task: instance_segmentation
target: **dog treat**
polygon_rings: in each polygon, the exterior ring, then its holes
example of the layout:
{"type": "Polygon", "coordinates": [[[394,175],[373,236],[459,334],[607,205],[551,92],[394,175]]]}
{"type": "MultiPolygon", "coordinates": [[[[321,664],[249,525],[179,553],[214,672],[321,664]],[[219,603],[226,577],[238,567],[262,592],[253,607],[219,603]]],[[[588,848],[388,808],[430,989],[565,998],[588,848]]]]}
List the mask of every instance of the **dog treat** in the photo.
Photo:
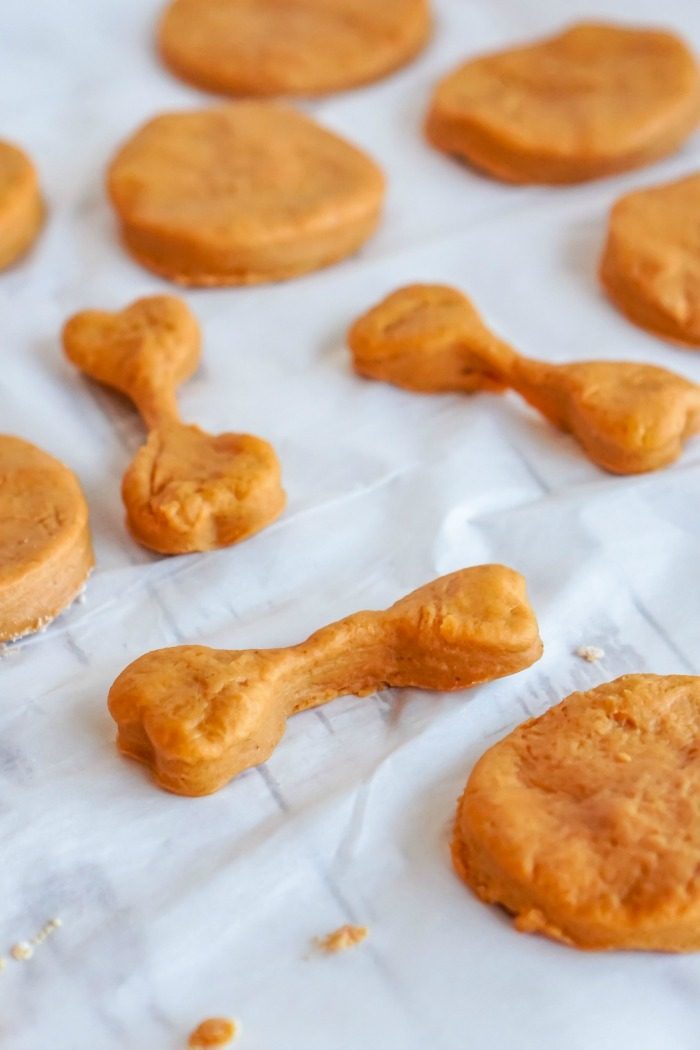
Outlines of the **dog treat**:
{"type": "Polygon", "coordinates": [[[43,223],[44,209],[36,172],[30,159],[18,148],[6,142],[0,141],[0,270],[6,269],[25,254],[34,242],[43,223]]]}
{"type": "Polygon", "coordinates": [[[640,167],[676,150],[700,120],[700,72],[694,56],[680,38],[668,32],[598,23],[579,23],[544,41],[473,59],[442,80],[434,93],[426,125],[427,138],[439,149],[461,157],[493,177],[512,183],[574,183],[640,167]]]}
{"type": "Polygon", "coordinates": [[[254,534],[279,517],[286,498],[281,487],[279,463],[272,447],[260,438],[246,434],[226,433],[214,436],[180,421],[175,389],[196,370],[200,357],[200,331],[196,320],[183,300],[166,295],[140,299],[118,313],[88,310],[71,317],[63,329],[65,355],[86,375],[123,393],[135,403],[150,433],[123,478],[122,491],[129,529],[139,543],[161,553],[176,554],[215,549],[233,544],[254,534]]]}
{"type": "Polygon", "coordinates": [[[231,95],[314,95],[343,90],[378,79],[407,63],[423,48],[430,34],[430,11],[426,0],[305,0],[172,0],[165,10],[158,31],[159,50],[165,63],[177,76],[204,89],[231,95]]]}
{"type": "Polygon", "coordinates": [[[347,336],[357,373],[366,377],[383,380],[412,391],[428,393],[512,389],[560,429],[573,435],[592,462],[613,473],[630,474],[656,470],[678,459],[686,439],[700,431],[700,386],[660,367],[629,362],[603,361],[551,364],[524,357],[486,329],[471,302],[459,292],[448,287],[412,285],[395,292],[354,323],[347,336]]]}
{"type": "Polygon", "coordinates": [[[228,1045],[234,1038],[236,1034],[236,1024],[228,1018],[209,1018],[199,1024],[195,1030],[190,1034],[188,1041],[188,1050],[207,1050],[207,1048],[218,1048],[228,1045]]]}
{"type": "Polygon", "coordinates": [[[0,641],[12,640],[42,629],[72,603],[82,590],[94,563],[89,527],[87,506],[77,478],[67,467],[42,450],[16,437],[1,435],[0,440],[0,495],[2,506],[0,518],[0,641]]]}
{"type": "Polygon", "coordinates": [[[584,949],[700,950],[700,820],[696,803],[700,786],[700,677],[629,674],[589,691],[574,693],[539,718],[528,720],[483,755],[471,773],[459,806],[452,848],[455,869],[483,901],[501,904],[515,916],[516,929],[539,933],[584,949]]]}
{"type": "Polygon", "coordinates": [[[633,192],[619,199],[612,208],[607,238],[600,269],[601,280],[611,299],[628,318],[645,329],[678,344],[695,347],[700,346],[700,240],[696,228],[696,217],[700,208],[700,175],[696,174],[674,182],[633,192]]]}
{"type": "Polygon", "coordinates": [[[374,230],[379,220],[384,191],[384,178],[379,168],[364,153],[292,108],[265,101],[235,103],[215,109],[163,115],[148,122],[119,150],[108,171],[108,191],[120,220],[123,240],[129,252],[146,268],[184,285],[237,285],[285,279],[329,265],[357,251],[374,230]]]}
{"type": "Polygon", "coordinates": [[[190,645],[158,650],[140,657],[121,673],[109,692],[109,709],[118,727],[118,746],[124,754],[149,765],[159,786],[176,793],[196,796],[214,792],[244,770],[268,760],[282,737],[287,717],[345,694],[366,695],[381,687],[409,687],[445,691],[459,690],[522,670],[540,657],[542,649],[536,621],[528,602],[523,578],[514,570],[498,565],[485,565],[463,570],[436,580],[405,597],[384,612],[359,612],[321,629],[300,645],[281,649],[230,651],[190,645]]]}

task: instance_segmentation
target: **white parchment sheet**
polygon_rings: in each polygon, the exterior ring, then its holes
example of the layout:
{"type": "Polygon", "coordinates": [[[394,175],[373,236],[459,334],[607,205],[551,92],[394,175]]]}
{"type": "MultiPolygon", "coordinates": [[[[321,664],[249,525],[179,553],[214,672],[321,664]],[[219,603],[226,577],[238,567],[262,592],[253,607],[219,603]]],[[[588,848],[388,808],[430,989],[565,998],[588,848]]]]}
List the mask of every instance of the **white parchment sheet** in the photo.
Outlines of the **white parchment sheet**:
{"type": "Polygon", "coordinates": [[[290,506],[279,522],[245,544],[213,554],[167,559],[151,555],[127,538],[119,494],[120,476],[144,435],[128,404],[81,379],[62,358],[58,336],[65,317],[83,307],[118,308],[138,296],[169,290],[121,252],[103,189],[103,169],[116,145],[150,114],[208,102],[159,67],[150,45],[156,0],[0,0],[0,136],[23,143],[39,166],[50,209],[49,223],[32,257],[0,278],[0,430],[31,439],[75,468],[89,498],[98,564],[83,603],[0,659],[0,955],[58,914],[64,925],[25,963],[10,961],[0,976],[1,1050],[178,1050],[196,1022],[215,1013],[242,1021],[241,1050],[694,1050],[700,1045],[700,956],[585,954],[513,931],[502,913],[478,903],[452,873],[447,846],[456,801],[475,758],[501,735],[570,692],[631,671],[700,673],[700,440],[670,470],[637,479],[609,477],[514,397],[420,397],[353,377],[343,339],[348,324],[383,294],[408,281],[448,281],[467,291],[496,330],[527,353],[555,361],[596,356],[656,362],[700,381],[700,354],[668,347],[625,322],[602,297],[595,275],[609,205],[624,190],[692,172],[700,161],[698,136],[676,156],[641,172],[569,189],[511,188],[489,181],[429,149],[419,132],[431,84],[462,57],[592,16],[668,24],[700,47],[700,5],[686,0],[438,0],[435,40],[414,65],[379,84],[308,106],[324,121],[368,149],[388,171],[389,193],[385,224],[359,257],[324,272],[278,286],[184,293],[205,329],[204,365],[180,395],[183,415],[210,431],[246,430],[271,440],[280,454],[290,506]],[[363,607],[380,608],[442,572],[495,559],[524,572],[545,643],[545,657],[527,672],[457,696],[392,691],[361,700],[346,698],[295,718],[272,760],[208,799],[181,799],[155,790],[143,769],[118,757],[104,699],[116,674],[142,651],[187,640],[233,648],[293,643],[322,624],[363,607]],[[310,940],[349,920],[371,926],[370,940],[345,956],[307,958],[310,940]],[[588,665],[572,653],[579,644],[603,647],[603,662],[588,665]]]}

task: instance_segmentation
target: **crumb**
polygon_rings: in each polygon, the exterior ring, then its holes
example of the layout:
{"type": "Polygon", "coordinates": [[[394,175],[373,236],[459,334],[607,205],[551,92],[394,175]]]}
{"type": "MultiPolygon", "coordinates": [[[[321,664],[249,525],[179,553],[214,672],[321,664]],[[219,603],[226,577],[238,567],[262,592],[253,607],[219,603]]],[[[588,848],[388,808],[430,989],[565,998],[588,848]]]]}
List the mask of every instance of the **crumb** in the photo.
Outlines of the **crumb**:
{"type": "Polygon", "coordinates": [[[333,931],[322,938],[316,938],[316,944],[322,951],[333,954],[344,951],[359,944],[367,938],[369,932],[368,927],[346,924],[333,931]]]}
{"type": "Polygon", "coordinates": [[[4,970],[6,970],[5,969],[7,965],[7,961],[4,957],[0,957],[0,972],[4,970]]]}
{"type": "Polygon", "coordinates": [[[44,942],[50,935],[62,926],[62,920],[59,918],[53,918],[46,922],[39,932],[33,937],[30,943],[35,946],[37,946],[44,942]]]}
{"type": "Polygon", "coordinates": [[[209,1018],[199,1024],[195,1030],[189,1035],[188,1044],[189,1050],[199,1050],[199,1048],[216,1048],[224,1046],[230,1042],[236,1036],[236,1026],[233,1021],[226,1018],[209,1018]]]}
{"type": "Polygon", "coordinates": [[[34,951],[33,946],[28,942],[19,942],[10,948],[10,953],[13,958],[18,961],[27,961],[32,958],[34,951]]]}
{"type": "Polygon", "coordinates": [[[576,649],[576,655],[577,655],[588,662],[594,663],[604,658],[605,654],[604,650],[602,648],[595,646],[581,646],[576,649]]]}

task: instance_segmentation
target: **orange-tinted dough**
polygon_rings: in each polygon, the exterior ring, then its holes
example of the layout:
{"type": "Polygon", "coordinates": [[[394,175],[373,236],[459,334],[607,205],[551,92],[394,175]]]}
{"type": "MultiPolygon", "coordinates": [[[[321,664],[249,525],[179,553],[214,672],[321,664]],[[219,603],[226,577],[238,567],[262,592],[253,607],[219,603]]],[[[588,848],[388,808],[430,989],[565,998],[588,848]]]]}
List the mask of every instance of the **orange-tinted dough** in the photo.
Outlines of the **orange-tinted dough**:
{"type": "Polygon", "coordinates": [[[27,252],[35,240],[43,223],[44,209],[36,172],[30,159],[18,148],[8,143],[0,141],[0,270],[6,269],[27,252]]]}
{"type": "Polygon", "coordinates": [[[484,901],[501,904],[513,913],[518,930],[539,933],[584,949],[700,950],[700,677],[628,675],[584,693],[575,693],[540,717],[526,722],[484,754],[472,771],[459,805],[453,843],[455,869],[484,901]]]}
{"type": "Polygon", "coordinates": [[[242,771],[265,761],[279,744],[289,716],[350,692],[361,696],[386,686],[411,687],[444,691],[458,690],[519,671],[538,659],[542,650],[536,621],[528,602],[524,580],[517,572],[498,564],[466,569],[438,579],[405,597],[385,612],[359,612],[322,629],[297,646],[282,649],[229,651],[191,645],[154,651],[137,659],[120,674],[109,692],[109,709],[118,727],[118,745],[123,753],[149,766],[158,785],[182,795],[203,795],[216,791],[242,771]]]}
{"type": "Polygon", "coordinates": [[[83,588],[94,562],[89,529],[87,505],[75,475],[61,463],[40,449],[16,437],[1,435],[0,441],[0,641],[11,640],[41,629],[73,602],[83,588]]]}
{"type": "Polygon", "coordinates": [[[270,102],[240,102],[214,109],[164,115],[147,122],[118,152],[108,171],[108,191],[120,220],[123,239],[128,251],[146,268],[185,285],[237,285],[284,279],[323,267],[357,251],[379,223],[385,181],[379,168],[364,153],[294,109],[270,102]]]}
{"type": "Polygon", "coordinates": [[[158,40],[161,56],[174,73],[199,87],[229,95],[314,95],[342,90],[378,79],[409,61],[426,44],[430,31],[428,0],[243,0],[171,0],[159,25],[158,40]]]}
{"type": "Polygon", "coordinates": [[[630,362],[594,361],[554,365],[521,356],[486,328],[471,302],[459,292],[449,287],[416,285],[397,290],[353,324],[347,336],[357,373],[418,392],[472,392],[482,390],[514,389],[558,428],[571,433],[591,460],[611,473],[626,474],[650,471],[671,464],[681,453],[685,439],[700,431],[700,386],[660,367],[630,362]]]}
{"type": "Polygon", "coordinates": [[[599,23],[579,23],[546,40],[473,59],[442,80],[434,93],[426,127],[429,140],[439,149],[457,155],[496,178],[515,183],[573,183],[639,167],[674,151],[696,126],[700,117],[700,74],[695,58],[681,39],[669,32],[599,23]]]}
{"type": "Polygon", "coordinates": [[[136,404],[149,429],[148,438],[124,476],[122,491],[130,531],[139,542],[161,553],[184,553],[223,547],[246,538],[273,521],[284,508],[285,498],[281,485],[279,464],[273,448],[261,438],[245,434],[227,433],[215,436],[180,421],[175,397],[176,387],[193,373],[200,359],[200,335],[198,323],[183,301],[175,297],[159,296],[139,300],[119,313],[89,310],[71,317],[63,331],[64,352],[85,374],[122,392],[136,404]]]}
{"type": "Polygon", "coordinates": [[[619,199],[611,210],[607,239],[600,268],[601,280],[611,298],[624,314],[640,326],[673,342],[691,346],[700,346],[700,230],[697,219],[700,208],[700,173],[674,182],[633,192],[619,199]]]}
{"type": "Polygon", "coordinates": [[[228,1018],[208,1018],[199,1024],[195,1030],[190,1034],[188,1041],[188,1050],[210,1050],[228,1045],[234,1038],[236,1034],[236,1024],[228,1018]]]}

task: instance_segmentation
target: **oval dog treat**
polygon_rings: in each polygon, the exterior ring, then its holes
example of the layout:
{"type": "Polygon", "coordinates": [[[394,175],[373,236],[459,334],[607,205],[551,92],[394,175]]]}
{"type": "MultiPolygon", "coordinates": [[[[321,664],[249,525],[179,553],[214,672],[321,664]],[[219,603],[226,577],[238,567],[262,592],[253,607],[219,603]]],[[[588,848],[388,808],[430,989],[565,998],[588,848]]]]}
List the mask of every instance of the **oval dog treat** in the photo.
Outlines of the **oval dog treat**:
{"type": "Polygon", "coordinates": [[[616,202],[611,211],[607,240],[600,268],[601,280],[612,300],[629,319],[644,328],[674,342],[689,346],[700,346],[700,236],[696,219],[700,208],[700,175],[696,174],[671,183],[630,193],[616,202]]]}
{"type": "Polygon", "coordinates": [[[36,239],[43,221],[44,209],[35,169],[28,157],[16,147],[0,140],[0,270],[6,269],[26,253],[36,239]]]}
{"type": "Polygon", "coordinates": [[[697,802],[700,792],[700,677],[628,675],[587,692],[573,694],[540,717],[524,723],[483,755],[472,771],[459,805],[452,849],[455,869],[483,901],[504,905],[514,916],[517,929],[536,932],[584,949],[700,950],[700,818],[697,802]]]}
{"type": "Polygon", "coordinates": [[[283,649],[228,651],[192,645],[154,651],[139,658],[122,672],[109,691],[109,709],[118,726],[118,745],[123,753],[148,765],[158,785],[184,795],[202,795],[216,791],[242,771],[265,761],[280,742],[288,716],[346,694],[364,695],[387,686],[453,691],[514,673],[539,659],[542,649],[536,621],[528,602],[523,577],[501,565],[485,565],[459,571],[431,582],[382,612],[359,612],[322,629],[301,644],[283,649]]]}
{"type": "Polygon", "coordinates": [[[174,0],[167,6],[159,27],[158,40],[161,57],[176,75],[202,88],[231,95],[314,95],[343,90],[380,78],[411,60],[426,43],[430,33],[430,11],[426,0],[234,0],[174,0]]]}
{"type": "Polygon", "coordinates": [[[122,491],[130,531],[141,544],[161,553],[175,554],[221,548],[251,536],[277,518],[284,506],[285,496],[281,487],[279,463],[272,447],[260,438],[245,434],[227,433],[215,436],[180,421],[175,394],[177,387],[194,372],[200,360],[200,333],[198,323],[183,301],[175,297],[159,296],[139,300],[120,312],[86,310],[69,319],[62,331],[65,354],[85,374],[120,391],[134,402],[149,429],[148,438],[124,476],[122,491]]]}
{"type": "Polygon", "coordinates": [[[124,244],[137,261],[152,271],[186,285],[232,285],[281,280],[321,268],[357,251],[378,224],[385,183],[380,169],[365,154],[294,109],[268,102],[240,102],[216,109],[159,116],[147,123],[118,153],[109,169],[108,190],[120,220],[124,244]]]}
{"type": "Polygon", "coordinates": [[[0,435],[0,595],[0,641],[8,641],[42,629],[72,603],[82,590],[94,563],[89,529],[87,505],[76,477],[67,467],[39,448],[16,437],[0,435]]]}
{"type": "Polygon", "coordinates": [[[560,429],[571,434],[591,460],[611,473],[630,474],[656,470],[673,462],[681,454],[684,441],[700,431],[700,386],[660,367],[630,362],[600,361],[551,364],[524,357],[488,330],[469,300],[455,289],[439,286],[412,285],[396,291],[353,324],[347,336],[357,373],[366,377],[386,381],[409,390],[428,393],[512,389],[560,429]]]}
{"type": "Polygon", "coordinates": [[[457,155],[496,178],[513,183],[573,183],[639,167],[674,151],[700,120],[700,74],[695,58],[681,39],[668,32],[598,23],[580,23],[546,40],[473,59],[438,83],[425,127],[429,139],[438,149],[457,155]]]}

